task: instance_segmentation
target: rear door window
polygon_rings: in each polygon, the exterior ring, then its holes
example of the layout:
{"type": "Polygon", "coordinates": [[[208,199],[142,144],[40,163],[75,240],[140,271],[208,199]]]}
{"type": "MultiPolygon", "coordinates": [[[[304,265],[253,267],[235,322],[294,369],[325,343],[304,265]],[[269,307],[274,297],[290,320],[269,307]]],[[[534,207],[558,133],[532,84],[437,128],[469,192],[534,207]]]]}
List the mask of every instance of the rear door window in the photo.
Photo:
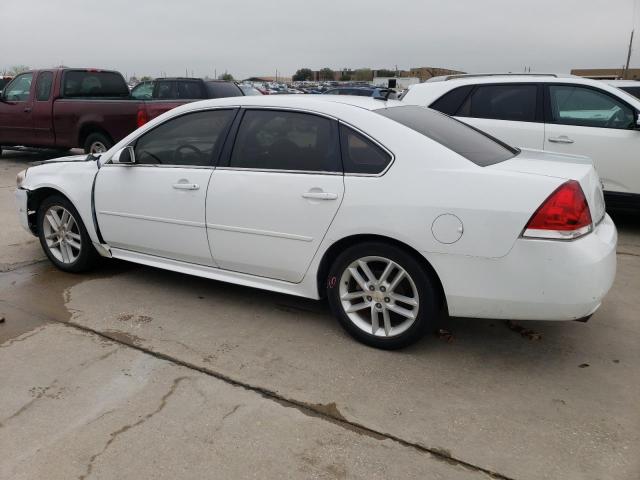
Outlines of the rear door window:
{"type": "Polygon", "coordinates": [[[68,98],[91,97],[97,97],[126,98],[130,96],[129,89],[121,75],[115,72],[97,71],[76,71],[72,70],[64,72],[63,81],[63,96],[68,98]]]}
{"type": "Polygon", "coordinates": [[[537,85],[523,84],[511,84],[507,85],[482,85],[476,88],[459,110],[458,115],[467,117],[514,121],[521,121],[532,122],[536,120],[537,94],[538,89],[537,85]]]}
{"type": "Polygon", "coordinates": [[[249,110],[245,114],[240,125],[230,161],[230,167],[266,170],[284,170],[318,172],[341,172],[336,126],[336,122],[324,117],[299,112],[264,110],[249,110]]]}

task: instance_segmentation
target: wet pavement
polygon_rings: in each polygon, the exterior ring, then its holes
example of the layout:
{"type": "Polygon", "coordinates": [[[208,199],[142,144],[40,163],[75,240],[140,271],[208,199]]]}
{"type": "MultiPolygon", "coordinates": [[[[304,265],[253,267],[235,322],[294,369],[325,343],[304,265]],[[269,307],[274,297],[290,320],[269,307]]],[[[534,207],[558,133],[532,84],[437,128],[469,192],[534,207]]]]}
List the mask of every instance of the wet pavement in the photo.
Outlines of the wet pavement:
{"type": "MultiPolygon", "coordinates": [[[[1,201],[0,216],[7,233],[0,237],[0,258],[4,265],[0,281],[0,377],[0,452],[0,478],[185,478],[202,478],[215,470],[220,478],[382,478],[637,479],[640,472],[640,361],[640,222],[634,215],[616,215],[620,236],[617,281],[600,309],[588,323],[520,322],[452,319],[443,326],[444,330],[401,352],[382,352],[359,345],[341,331],[325,304],[114,261],[87,275],[64,274],[43,260],[37,241],[19,229],[12,204],[1,201]]],[[[12,193],[11,177],[37,154],[5,155],[0,160],[0,194],[12,193]]]]}

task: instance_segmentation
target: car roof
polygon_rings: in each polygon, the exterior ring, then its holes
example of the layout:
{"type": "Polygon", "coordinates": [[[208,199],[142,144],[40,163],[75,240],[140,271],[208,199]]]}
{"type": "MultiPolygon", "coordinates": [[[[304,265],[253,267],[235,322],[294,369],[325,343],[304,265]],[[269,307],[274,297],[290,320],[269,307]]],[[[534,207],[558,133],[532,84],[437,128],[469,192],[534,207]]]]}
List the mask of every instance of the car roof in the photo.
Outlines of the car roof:
{"type": "Polygon", "coordinates": [[[635,80],[601,80],[613,86],[618,87],[640,87],[640,82],[635,80]]]}
{"type": "Polygon", "coordinates": [[[269,96],[229,97],[225,98],[205,100],[191,103],[178,108],[183,109],[183,111],[194,110],[211,107],[224,106],[259,106],[308,109],[314,109],[325,110],[330,109],[330,103],[350,106],[372,111],[387,107],[407,105],[400,101],[392,100],[381,100],[370,97],[335,95],[324,95],[320,96],[312,95],[275,95],[269,96]]]}

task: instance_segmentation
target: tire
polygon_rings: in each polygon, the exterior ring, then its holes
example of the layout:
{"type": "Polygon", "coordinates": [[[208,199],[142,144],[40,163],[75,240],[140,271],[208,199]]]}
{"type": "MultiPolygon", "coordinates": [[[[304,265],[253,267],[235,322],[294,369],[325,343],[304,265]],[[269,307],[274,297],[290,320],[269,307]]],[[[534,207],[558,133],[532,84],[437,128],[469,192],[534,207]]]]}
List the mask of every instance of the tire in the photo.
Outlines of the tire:
{"type": "Polygon", "coordinates": [[[49,259],[56,267],[63,271],[77,273],[87,271],[96,265],[99,256],[94,247],[79,214],[72,204],[65,198],[59,195],[52,195],[43,200],[37,212],[37,220],[38,234],[42,248],[49,259]],[[61,242],[59,225],[64,221],[66,216],[67,227],[62,230],[63,238],[61,242]],[[57,230],[52,221],[58,225],[57,230]]]}
{"type": "Polygon", "coordinates": [[[113,146],[113,142],[109,137],[102,133],[95,132],[88,135],[83,145],[85,153],[100,153],[105,152],[113,146]]]}
{"type": "Polygon", "coordinates": [[[430,325],[436,325],[439,313],[439,296],[436,284],[431,276],[413,255],[396,246],[381,242],[367,242],[350,247],[337,257],[330,269],[327,281],[327,295],[330,307],[344,329],[357,340],[372,347],[391,350],[406,347],[422,338],[430,325]],[[374,314],[377,319],[377,326],[375,325],[374,314]],[[396,278],[403,271],[403,276],[396,278]]]}

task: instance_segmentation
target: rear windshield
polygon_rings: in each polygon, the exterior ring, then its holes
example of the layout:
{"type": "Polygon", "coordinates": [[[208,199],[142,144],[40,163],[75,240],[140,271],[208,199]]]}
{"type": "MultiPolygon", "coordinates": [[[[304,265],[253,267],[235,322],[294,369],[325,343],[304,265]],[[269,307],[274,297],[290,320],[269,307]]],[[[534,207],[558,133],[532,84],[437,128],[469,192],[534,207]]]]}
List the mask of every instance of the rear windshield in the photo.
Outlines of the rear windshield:
{"type": "Polygon", "coordinates": [[[461,155],[479,166],[489,166],[513,158],[519,151],[478,130],[444,114],[425,108],[417,106],[400,106],[375,110],[375,112],[400,123],[422,134],[461,155]]]}
{"type": "Polygon", "coordinates": [[[228,97],[243,96],[243,92],[241,90],[236,84],[229,82],[206,82],[206,86],[209,98],[223,98],[228,97]]]}
{"type": "Polygon", "coordinates": [[[124,98],[129,97],[130,93],[128,88],[122,76],[118,72],[96,71],[68,71],[64,73],[63,86],[63,96],[72,98],[83,97],[99,97],[124,98]]]}

